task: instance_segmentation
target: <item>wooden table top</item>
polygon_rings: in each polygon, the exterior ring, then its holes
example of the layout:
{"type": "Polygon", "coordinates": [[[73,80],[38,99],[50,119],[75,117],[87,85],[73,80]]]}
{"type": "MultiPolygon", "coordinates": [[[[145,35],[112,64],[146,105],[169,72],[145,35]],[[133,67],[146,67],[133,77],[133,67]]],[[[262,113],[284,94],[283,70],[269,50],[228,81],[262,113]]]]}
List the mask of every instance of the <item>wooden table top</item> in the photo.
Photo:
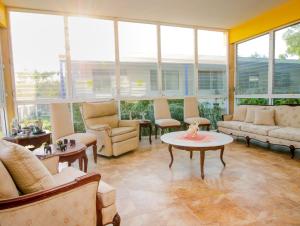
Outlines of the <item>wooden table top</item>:
{"type": "Polygon", "coordinates": [[[74,146],[70,146],[70,144],[68,144],[67,149],[66,151],[61,151],[56,148],[57,146],[53,144],[50,145],[52,149],[52,153],[50,154],[48,153],[47,155],[44,151],[44,147],[41,147],[34,150],[33,153],[37,156],[41,158],[46,158],[52,156],[70,156],[78,154],[80,152],[85,151],[87,147],[84,144],[80,143],[76,143],[76,145],[74,146]]]}

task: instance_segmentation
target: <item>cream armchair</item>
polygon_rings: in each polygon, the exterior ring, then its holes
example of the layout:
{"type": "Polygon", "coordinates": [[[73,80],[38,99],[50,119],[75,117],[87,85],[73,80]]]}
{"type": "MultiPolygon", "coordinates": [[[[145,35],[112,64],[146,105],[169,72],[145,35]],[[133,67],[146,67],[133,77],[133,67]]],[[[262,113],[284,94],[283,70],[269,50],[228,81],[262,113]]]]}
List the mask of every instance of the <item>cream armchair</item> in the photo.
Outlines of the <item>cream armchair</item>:
{"type": "Polygon", "coordinates": [[[97,153],[108,157],[113,156],[118,156],[129,151],[133,150],[137,148],[139,143],[139,122],[136,120],[119,120],[117,108],[115,101],[107,101],[109,102],[91,103],[82,103],[81,110],[82,116],[85,126],[87,132],[96,135],[98,147],[101,148],[97,153]]]}
{"type": "MultiPolygon", "coordinates": [[[[55,186],[47,189],[23,195],[17,195],[17,197],[4,198],[0,199],[0,226],[32,226],[73,225],[96,226],[102,226],[110,224],[116,226],[120,226],[120,217],[117,212],[115,201],[115,189],[101,180],[100,174],[92,173],[86,174],[74,168],[70,167],[65,168],[60,172],[58,172],[58,157],[54,156],[46,159],[42,161],[52,176],[55,182],[55,186]]],[[[10,176],[6,168],[0,167],[0,175],[10,176]]],[[[1,181],[0,190],[8,191],[8,184],[1,181]]]]}
{"type": "Polygon", "coordinates": [[[196,122],[197,123],[199,123],[199,127],[206,127],[207,130],[211,129],[210,128],[210,124],[211,124],[209,120],[205,118],[199,116],[198,103],[197,99],[195,96],[191,96],[189,97],[185,97],[184,100],[184,121],[185,125],[189,125],[196,122]]]}

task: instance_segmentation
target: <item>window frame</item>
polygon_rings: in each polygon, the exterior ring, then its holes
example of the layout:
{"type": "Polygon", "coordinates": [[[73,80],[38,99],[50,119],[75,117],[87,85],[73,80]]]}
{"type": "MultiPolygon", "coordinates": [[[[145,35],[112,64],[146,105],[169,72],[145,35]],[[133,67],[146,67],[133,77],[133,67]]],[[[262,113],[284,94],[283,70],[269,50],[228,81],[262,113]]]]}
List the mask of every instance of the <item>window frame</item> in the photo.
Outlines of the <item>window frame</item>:
{"type": "MultiPolygon", "coordinates": [[[[193,90],[198,99],[224,99],[224,95],[199,96],[198,89],[198,72],[199,68],[198,61],[198,30],[204,30],[224,32],[227,44],[226,53],[226,97],[227,101],[226,105],[227,113],[229,110],[229,53],[229,45],[228,38],[229,34],[227,29],[210,28],[198,26],[181,24],[148,21],[144,20],[130,19],[118,17],[87,15],[88,14],[79,15],[74,13],[58,12],[43,10],[26,9],[17,7],[7,7],[8,14],[11,12],[36,13],[64,16],[65,43],[66,65],[66,99],[50,99],[17,101],[15,94],[13,98],[16,115],[18,115],[18,105],[29,104],[48,104],[56,102],[65,103],[78,103],[86,101],[100,101],[111,100],[112,98],[81,98],[83,99],[74,98],[72,92],[71,60],[70,51],[69,33],[68,22],[68,17],[75,16],[81,16],[89,18],[109,20],[113,21],[114,25],[115,47],[115,84],[116,89],[113,98],[114,99],[119,102],[125,100],[152,100],[158,97],[163,97],[162,76],[161,42],[161,36],[160,32],[161,26],[172,26],[182,28],[189,28],[193,29],[194,41],[194,59],[193,64],[195,73],[194,74],[195,80],[193,90]],[[120,94],[120,69],[119,46],[118,22],[130,22],[144,24],[152,24],[156,26],[157,42],[157,73],[158,85],[157,83],[158,92],[158,96],[144,96],[140,97],[130,96],[126,96],[122,97],[120,94]]],[[[15,93],[16,89],[15,84],[15,79],[14,66],[12,61],[10,68],[12,74],[13,92],[15,93]]],[[[11,26],[8,26],[10,55],[13,59],[12,49],[11,26]]],[[[184,95],[168,96],[169,99],[182,99],[184,95]]],[[[8,17],[8,24],[10,24],[10,17],[8,17]]]]}
{"type": "Polygon", "coordinates": [[[243,40],[238,42],[234,43],[234,105],[237,106],[238,104],[238,99],[247,98],[261,98],[268,99],[268,104],[271,105],[273,104],[273,99],[282,98],[288,98],[286,99],[293,98],[300,98],[300,94],[273,94],[274,73],[275,59],[275,32],[280,30],[300,23],[300,20],[293,22],[276,28],[271,30],[243,40]],[[237,55],[238,45],[262,36],[268,34],[269,34],[269,48],[268,71],[268,90],[267,94],[236,94],[237,80],[237,55]]]}

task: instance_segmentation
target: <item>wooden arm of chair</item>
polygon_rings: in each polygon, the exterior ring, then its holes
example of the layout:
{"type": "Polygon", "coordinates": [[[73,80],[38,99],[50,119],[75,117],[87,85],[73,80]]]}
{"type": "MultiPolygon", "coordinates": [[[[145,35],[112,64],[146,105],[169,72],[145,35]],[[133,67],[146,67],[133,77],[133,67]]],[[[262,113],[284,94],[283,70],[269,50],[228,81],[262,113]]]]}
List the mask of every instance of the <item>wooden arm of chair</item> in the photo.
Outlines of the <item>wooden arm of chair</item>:
{"type": "Polygon", "coordinates": [[[231,121],[233,117],[233,115],[229,114],[225,114],[223,115],[222,116],[222,121],[231,121]]]}
{"type": "Polygon", "coordinates": [[[0,201],[0,210],[8,209],[22,206],[34,203],[57,195],[80,187],[86,184],[88,184],[92,182],[99,182],[101,178],[101,175],[96,173],[91,173],[78,178],[77,178],[73,181],[53,188],[25,195],[15,198],[0,201]]]}

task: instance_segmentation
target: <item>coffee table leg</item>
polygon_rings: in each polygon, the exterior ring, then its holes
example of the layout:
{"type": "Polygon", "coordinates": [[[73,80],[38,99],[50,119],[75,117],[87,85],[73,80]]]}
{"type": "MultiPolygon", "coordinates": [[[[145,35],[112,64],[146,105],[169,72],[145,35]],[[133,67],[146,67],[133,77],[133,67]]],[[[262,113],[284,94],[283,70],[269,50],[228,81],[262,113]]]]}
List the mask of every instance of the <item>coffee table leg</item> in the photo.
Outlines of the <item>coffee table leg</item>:
{"type": "Polygon", "coordinates": [[[223,145],[220,152],[220,157],[222,164],[223,162],[223,164],[225,168],[226,164],[223,159],[224,147],[223,145]]]}
{"type": "Polygon", "coordinates": [[[83,161],[83,157],[80,157],[78,160],[79,164],[79,168],[81,172],[83,169],[83,163],[82,165],[83,161]]]}
{"type": "Polygon", "coordinates": [[[201,174],[201,178],[204,179],[204,167],[205,155],[205,151],[200,151],[200,160],[201,174]]]}
{"type": "Polygon", "coordinates": [[[169,165],[169,167],[170,169],[173,163],[173,156],[172,149],[172,145],[169,144],[168,147],[169,153],[170,151],[171,161],[169,165]]]}

